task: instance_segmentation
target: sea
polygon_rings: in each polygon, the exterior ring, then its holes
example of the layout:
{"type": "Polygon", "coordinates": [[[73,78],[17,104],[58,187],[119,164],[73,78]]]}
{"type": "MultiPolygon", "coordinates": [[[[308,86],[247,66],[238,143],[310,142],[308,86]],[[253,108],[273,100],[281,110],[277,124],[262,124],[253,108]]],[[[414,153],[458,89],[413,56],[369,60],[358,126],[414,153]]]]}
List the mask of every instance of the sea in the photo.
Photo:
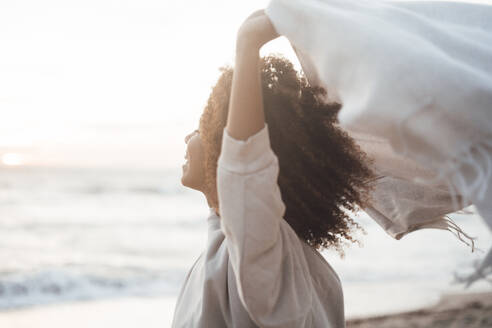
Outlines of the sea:
{"type": "MultiPolygon", "coordinates": [[[[92,168],[0,167],[0,316],[2,311],[74,302],[86,302],[127,298],[149,298],[162,297],[176,299],[188,270],[203,250],[206,242],[206,220],[209,210],[205,199],[200,193],[183,187],[180,183],[181,170],[92,168]]],[[[357,234],[359,243],[348,245],[343,256],[333,250],[325,250],[322,254],[339,275],[344,291],[346,315],[352,317],[409,310],[432,304],[444,293],[492,291],[492,285],[484,280],[467,289],[455,281],[455,277],[469,274],[492,245],[492,235],[477,214],[455,214],[450,217],[466,232],[475,238],[479,249],[474,252],[449,231],[424,230],[411,233],[398,241],[394,240],[363,212],[354,217],[364,229],[357,234]]]]}

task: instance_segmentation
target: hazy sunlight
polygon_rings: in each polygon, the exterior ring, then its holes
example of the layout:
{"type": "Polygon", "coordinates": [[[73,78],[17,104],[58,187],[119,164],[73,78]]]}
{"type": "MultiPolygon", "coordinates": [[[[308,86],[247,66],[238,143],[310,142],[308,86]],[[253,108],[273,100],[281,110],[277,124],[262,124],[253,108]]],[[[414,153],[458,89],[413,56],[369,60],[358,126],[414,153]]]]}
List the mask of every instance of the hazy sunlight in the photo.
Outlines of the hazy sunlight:
{"type": "Polygon", "coordinates": [[[19,154],[13,153],[6,153],[2,155],[2,164],[9,166],[15,166],[22,165],[23,163],[22,158],[19,154]]]}

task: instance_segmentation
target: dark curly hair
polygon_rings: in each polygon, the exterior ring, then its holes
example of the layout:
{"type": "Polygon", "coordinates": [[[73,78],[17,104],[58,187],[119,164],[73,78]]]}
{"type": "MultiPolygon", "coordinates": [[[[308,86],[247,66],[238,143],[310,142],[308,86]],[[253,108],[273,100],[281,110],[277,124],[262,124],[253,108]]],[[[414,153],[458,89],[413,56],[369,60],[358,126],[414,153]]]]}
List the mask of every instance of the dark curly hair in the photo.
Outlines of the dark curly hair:
{"type": "MultiPolygon", "coordinates": [[[[261,59],[261,76],[265,117],[269,132],[271,147],[279,160],[279,170],[278,183],[286,209],[284,217],[300,238],[316,249],[332,247],[343,253],[342,246],[347,241],[355,242],[352,236],[353,229],[360,228],[349,215],[347,211],[355,211],[364,204],[367,198],[367,183],[372,176],[366,156],[348,135],[337,126],[337,114],[341,107],[338,103],[326,103],[322,101],[327,92],[319,87],[311,87],[305,78],[298,74],[291,63],[287,59],[277,56],[268,56],[261,59]]],[[[233,72],[233,68],[221,68],[222,73],[212,91],[200,120],[199,131],[205,151],[205,177],[209,196],[215,209],[219,209],[216,182],[217,162],[220,154],[223,131],[226,125],[233,72]]]]}

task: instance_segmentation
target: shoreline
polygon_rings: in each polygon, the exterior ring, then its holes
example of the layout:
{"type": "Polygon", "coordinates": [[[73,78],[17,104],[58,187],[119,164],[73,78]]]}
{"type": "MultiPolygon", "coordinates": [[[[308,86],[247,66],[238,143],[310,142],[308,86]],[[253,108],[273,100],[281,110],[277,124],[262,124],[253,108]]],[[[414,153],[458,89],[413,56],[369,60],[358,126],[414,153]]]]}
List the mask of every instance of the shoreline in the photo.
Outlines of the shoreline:
{"type": "Polygon", "coordinates": [[[175,301],[174,297],[161,297],[141,298],[134,297],[108,300],[75,301],[73,302],[15,309],[0,312],[0,327],[17,328],[63,328],[67,327],[74,328],[100,328],[117,327],[124,328],[128,327],[165,328],[171,326],[173,316],[175,301]]]}
{"type": "Polygon", "coordinates": [[[402,328],[411,327],[416,328],[425,327],[434,328],[432,327],[481,328],[492,327],[492,292],[486,292],[482,293],[469,293],[443,294],[439,302],[435,305],[417,310],[392,314],[354,318],[348,319],[346,322],[346,328],[402,328]]]}

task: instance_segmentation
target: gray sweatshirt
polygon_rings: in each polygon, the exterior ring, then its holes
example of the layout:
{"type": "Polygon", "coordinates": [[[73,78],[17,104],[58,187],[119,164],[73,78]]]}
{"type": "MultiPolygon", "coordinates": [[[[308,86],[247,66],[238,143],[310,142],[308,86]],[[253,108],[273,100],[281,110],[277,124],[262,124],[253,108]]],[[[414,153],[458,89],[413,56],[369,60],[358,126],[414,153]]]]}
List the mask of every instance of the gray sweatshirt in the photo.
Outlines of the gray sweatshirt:
{"type": "Polygon", "coordinates": [[[277,182],[279,169],[277,156],[271,150],[267,124],[263,129],[245,141],[233,139],[224,128],[221,154],[218,162],[217,181],[221,217],[212,208],[208,220],[208,238],[206,248],[190,270],[178,298],[172,327],[238,327],[292,328],[307,327],[345,327],[342,289],[339,278],[331,267],[317,251],[298,238],[295,232],[283,218],[285,208],[277,182]]]}

